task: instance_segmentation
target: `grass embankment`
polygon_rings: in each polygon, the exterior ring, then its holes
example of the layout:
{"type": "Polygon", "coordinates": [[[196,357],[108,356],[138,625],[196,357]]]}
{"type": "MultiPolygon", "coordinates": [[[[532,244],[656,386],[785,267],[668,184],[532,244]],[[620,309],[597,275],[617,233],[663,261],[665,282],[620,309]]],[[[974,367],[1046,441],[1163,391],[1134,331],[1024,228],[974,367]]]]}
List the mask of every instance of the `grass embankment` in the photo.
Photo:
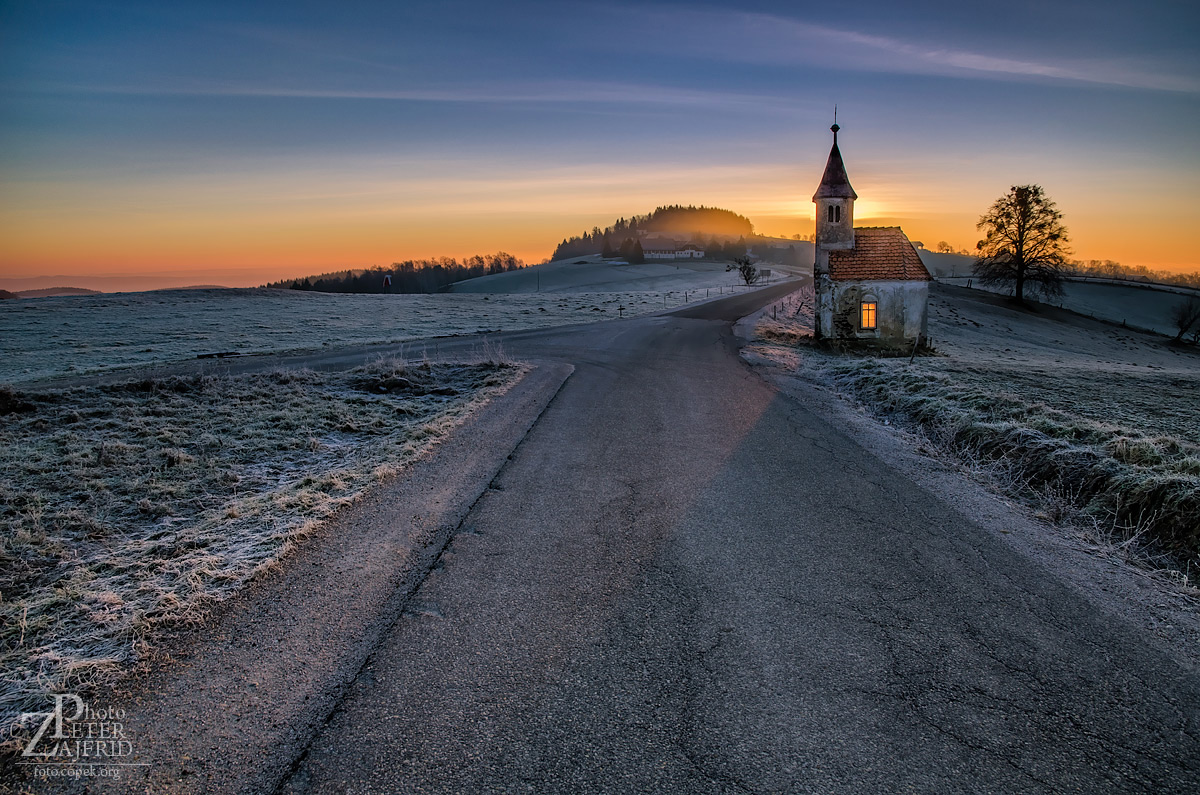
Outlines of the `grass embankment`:
{"type": "Polygon", "coordinates": [[[962,375],[919,361],[910,367],[904,360],[857,360],[829,363],[827,371],[835,384],[880,412],[899,415],[922,426],[934,441],[965,458],[982,458],[1000,465],[1006,480],[1020,494],[1033,498],[1057,520],[1073,513],[1120,532],[1126,539],[1150,543],[1186,566],[1200,561],[1200,445],[1177,435],[1145,432],[1142,428],[1090,419],[1071,407],[1072,403],[1104,398],[1103,383],[1083,384],[1067,373],[1059,377],[1064,409],[1007,388],[1000,371],[992,384],[974,383],[962,375]]]}
{"type": "Polygon", "coordinates": [[[344,373],[285,371],[230,377],[199,376],[140,380],[106,387],[30,393],[0,387],[0,576],[0,712],[8,721],[25,709],[44,709],[44,694],[93,685],[149,653],[160,629],[202,619],[206,606],[229,596],[278,559],[333,512],[432,447],[475,408],[516,381],[524,368],[504,362],[407,364],[391,361],[344,373]]]}
{"type": "Polygon", "coordinates": [[[1016,310],[939,296],[931,302],[931,330],[940,354],[913,359],[829,354],[811,348],[811,318],[788,311],[786,318],[763,320],[756,329],[758,337],[781,354],[770,358],[798,363],[802,372],[861,402],[875,413],[919,428],[934,446],[972,465],[984,464],[992,480],[1004,490],[1031,503],[1049,520],[1074,522],[1130,552],[1169,556],[1173,565],[1194,578],[1200,559],[1200,361],[1190,354],[1175,354],[1155,340],[1027,316],[1016,310]]]}

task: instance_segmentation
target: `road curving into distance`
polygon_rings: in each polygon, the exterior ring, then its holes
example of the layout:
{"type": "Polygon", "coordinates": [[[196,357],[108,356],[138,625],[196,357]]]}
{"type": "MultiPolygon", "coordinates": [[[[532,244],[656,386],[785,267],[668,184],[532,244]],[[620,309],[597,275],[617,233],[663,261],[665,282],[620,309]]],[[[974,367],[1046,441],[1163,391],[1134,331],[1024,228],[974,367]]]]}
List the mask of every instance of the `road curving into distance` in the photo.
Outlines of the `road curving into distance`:
{"type": "Polygon", "coordinates": [[[435,569],[388,632],[283,787],[284,792],[982,792],[1185,792],[1200,787],[1200,686],[1194,672],[1155,652],[1133,628],[1098,612],[1071,590],[956,511],[953,495],[928,494],[856,441],[764,383],[739,359],[729,322],[778,297],[765,293],[705,304],[663,317],[509,342],[513,354],[568,360],[576,370],[467,516],[435,569]]]}
{"type": "MultiPolygon", "coordinates": [[[[541,380],[493,405],[440,453],[353,510],[208,627],[190,655],[146,681],[130,711],[144,738],[145,778],[131,777],[131,789],[249,793],[533,792],[1188,792],[1200,791],[1200,681],[1130,625],[1100,612],[1068,586],[962,514],[952,494],[931,494],[843,430],[765,383],[740,359],[730,323],[795,287],[783,285],[654,317],[501,335],[508,355],[541,363],[541,380]]],[[[447,354],[476,344],[468,340],[442,345],[447,354]]]]}

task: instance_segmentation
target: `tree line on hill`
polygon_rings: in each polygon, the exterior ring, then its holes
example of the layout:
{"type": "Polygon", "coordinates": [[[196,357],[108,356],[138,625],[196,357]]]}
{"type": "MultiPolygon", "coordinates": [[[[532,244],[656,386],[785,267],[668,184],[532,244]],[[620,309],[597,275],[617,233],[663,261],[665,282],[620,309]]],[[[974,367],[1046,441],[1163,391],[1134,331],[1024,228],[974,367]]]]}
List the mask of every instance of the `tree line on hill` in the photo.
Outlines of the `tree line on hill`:
{"type": "Polygon", "coordinates": [[[409,260],[393,263],[390,267],[377,266],[367,269],[358,269],[327,273],[293,280],[285,280],[265,285],[264,287],[335,293],[397,293],[412,294],[441,292],[453,282],[525,268],[526,263],[505,251],[490,255],[478,255],[459,261],[453,258],[440,258],[409,260]]]}
{"type": "Polygon", "coordinates": [[[635,215],[628,219],[621,218],[606,228],[595,227],[589,232],[564,239],[556,248],[551,259],[558,259],[599,254],[606,257],[636,257],[636,251],[642,238],[656,234],[684,239],[701,248],[712,258],[731,260],[746,253],[745,238],[753,236],[753,224],[745,217],[724,209],[701,206],[671,205],[657,208],[648,215],[635,215]],[[733,241],[735,237],[741,238],[740,247],[733,241]]]}
{"type": "Polygon", "coordinates": [[[641,264],[645,262],[644,250],[640,240],[627,237],[622,241],[618,249],[614,249],[610,238],[607,234],[604,238],[601,253],[605,259],[621,257],[631,264],[641,264]]]}
{"type": "Polygon", "coordinates": [[[1080,261],[1076,260],[1069,263],[1068,272],[1072,275],[1160,283],[1188,287],[1200,288],[1200,272],[1181,273],[1153,270],[1144,266],[1126,266],[1111,260],[1094,260],[1080,261]]]}

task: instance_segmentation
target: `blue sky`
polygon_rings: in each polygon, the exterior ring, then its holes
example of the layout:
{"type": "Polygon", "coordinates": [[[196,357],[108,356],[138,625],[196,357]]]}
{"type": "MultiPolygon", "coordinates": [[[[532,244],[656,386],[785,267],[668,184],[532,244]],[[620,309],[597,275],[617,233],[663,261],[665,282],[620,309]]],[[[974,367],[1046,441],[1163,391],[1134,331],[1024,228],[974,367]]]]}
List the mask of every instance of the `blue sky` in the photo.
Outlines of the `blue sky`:
{"type": "Polygon", "coordinates": [[[173,270],[270,273],[502,249],[538,260],[563,236],[667,203],[713,203],[750,215],[762,232],[811,232],[811,194],[823,166],[835,102],[849,173],[862,200],[861,222],[902,223],[912,236],[973,246],[976,217],[1011,184],[1041,182],[1064,211],[1078,256],[1192,270],[1200,267],[1200,256],[1160,240],[1139,242],[1131,232],[1151,223],[1187,224],[1200,207],[1198,14],[1194,4],[1086,3],[522,3],[0,3],[0,237],[0,276],[173,270]]]}

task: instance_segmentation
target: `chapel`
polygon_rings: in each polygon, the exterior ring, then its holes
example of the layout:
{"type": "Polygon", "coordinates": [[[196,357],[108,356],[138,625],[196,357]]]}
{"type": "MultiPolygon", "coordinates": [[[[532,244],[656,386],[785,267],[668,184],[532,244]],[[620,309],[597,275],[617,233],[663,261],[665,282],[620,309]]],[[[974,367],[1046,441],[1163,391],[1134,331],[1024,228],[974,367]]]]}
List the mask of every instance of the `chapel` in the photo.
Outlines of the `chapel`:
{"type": "Polygon", "coordinates": [[[818,340],[891,348],[913,346],[927,339],[927,312],[930,275],[910,241],[900,227],[853,227],[854,202],[858,197],[850,183],[836,137],[840,128],[835,122],[831,128],[834,138],[822,179],[813,198],[816,208],[814,283],[816,296],[815,335],[818,340]]]}

